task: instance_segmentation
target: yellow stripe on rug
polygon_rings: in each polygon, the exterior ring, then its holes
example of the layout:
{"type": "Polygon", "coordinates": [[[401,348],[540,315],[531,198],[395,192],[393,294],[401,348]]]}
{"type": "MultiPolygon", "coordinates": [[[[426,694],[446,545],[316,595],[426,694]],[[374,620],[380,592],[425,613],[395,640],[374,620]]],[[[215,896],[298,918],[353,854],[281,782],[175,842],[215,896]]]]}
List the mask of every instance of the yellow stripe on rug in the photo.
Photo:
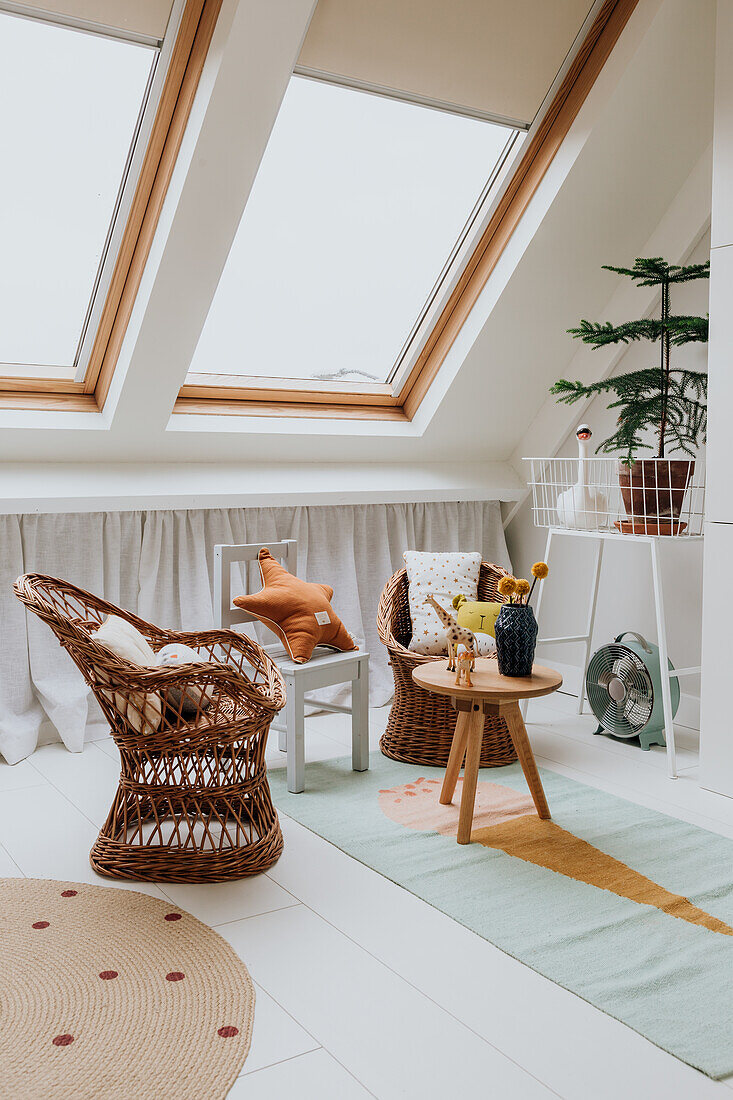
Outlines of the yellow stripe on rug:
{"type": "Polygon", "coordinates": [[[471,840],[487,847],[501,850],[512,856],[608,891],[635,902],[655,907],[674,917],[724,935],[733,936],[733,929],[722,921],[700,909],[683,896],[672,893],[613,857],[603,852],[551,821],[540,820],[536,815],[529,814],[492,826],[478,829],[472,833],[471,840]]]}
{"type": "MultiPolygon", "coordinates": [[[[727,936],[733,936],[733,928],[693,904],[685,897],[672,893],[628,866],[553,822],[538,819],[529,794],[498,784],[482,781],[477,786],[472,841],[601,889],[638,903],[653,906],[674,917],[727,936]]],[[[379,805],[383,812],[395,822],[418,831],[434,830],[444,835],[456,836],[462,780],[459,780],[452,804],[446,806],[438,803],[439,780],[422,776],[411,782],[379,791],[379,805]]]]}

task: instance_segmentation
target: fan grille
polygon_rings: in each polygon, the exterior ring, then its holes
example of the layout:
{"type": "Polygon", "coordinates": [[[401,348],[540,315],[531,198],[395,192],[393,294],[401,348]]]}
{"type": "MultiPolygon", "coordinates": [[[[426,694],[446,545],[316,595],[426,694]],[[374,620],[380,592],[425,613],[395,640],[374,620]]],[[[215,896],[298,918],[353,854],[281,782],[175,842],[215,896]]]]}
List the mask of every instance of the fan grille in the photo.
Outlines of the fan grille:
{"type": "Polygon", "coordinates": [[[610,644],[598,650],[593,656],[588,667],[586,678],[587,697],[594,714],[604,729],[617,736],[627,738],[636,737],[650,719],[654,703],[654,694],[652,681],[644,662],[631,650],[621,644],[610,644]]]}

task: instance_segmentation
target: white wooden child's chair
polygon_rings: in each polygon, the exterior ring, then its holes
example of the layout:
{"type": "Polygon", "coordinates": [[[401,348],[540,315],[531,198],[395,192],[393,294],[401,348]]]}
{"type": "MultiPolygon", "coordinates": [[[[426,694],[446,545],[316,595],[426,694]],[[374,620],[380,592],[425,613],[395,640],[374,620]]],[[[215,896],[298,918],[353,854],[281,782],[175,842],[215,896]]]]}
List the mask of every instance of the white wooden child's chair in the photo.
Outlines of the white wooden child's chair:
{"type": "MultiPolygon", "coordinates": [[[[352,769],[365,772],[369,766],[369,654],[363,651],[335,652],[325,647],[318,647],[308,662],[301,664],[291,661],[281,641],[277,641],[264,647],[281,671],[286,683],[287,696],[284,726],[272,723],[279,733],[279,748],[287,753],[287,784],[289,792],[298,793],[304,791],[305,765],[305,705],[328,711],[352,714],[352,769]],[[305,700],[305,693],[351,681],[352,703],[350,707],[313,699],[305,700]]],[[[230,629],[236,624],[258,622],[255,616],[231,604],[231,568],[233,564],[248,563],[257,560],[262,543],[235,545],[216,545],[214,549],[214,607],[216,627],[230,629]]],[[[297,540],[285,540],[269,544],[267,548],[292,574],[297,575],[297,540]]],[[[246,585],[248,572],[245,567],[243,571],[246,585]]]]}

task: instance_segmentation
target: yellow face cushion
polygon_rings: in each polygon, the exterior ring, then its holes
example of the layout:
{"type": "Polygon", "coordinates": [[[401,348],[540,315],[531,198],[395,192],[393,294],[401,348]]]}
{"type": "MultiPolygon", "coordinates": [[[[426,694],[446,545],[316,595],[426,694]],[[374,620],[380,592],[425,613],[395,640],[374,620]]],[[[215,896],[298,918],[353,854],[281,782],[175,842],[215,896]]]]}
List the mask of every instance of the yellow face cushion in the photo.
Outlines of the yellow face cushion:
{"type": "Polygon", "coordinates": [[[461,594],[453,598],[453,606],[457,613],[456,620],[459,626],[466,628],[474,632],[488,633],[493,637],[495,633],[494,626],[503,604],[496,602],[469,601],[461,594]]]}

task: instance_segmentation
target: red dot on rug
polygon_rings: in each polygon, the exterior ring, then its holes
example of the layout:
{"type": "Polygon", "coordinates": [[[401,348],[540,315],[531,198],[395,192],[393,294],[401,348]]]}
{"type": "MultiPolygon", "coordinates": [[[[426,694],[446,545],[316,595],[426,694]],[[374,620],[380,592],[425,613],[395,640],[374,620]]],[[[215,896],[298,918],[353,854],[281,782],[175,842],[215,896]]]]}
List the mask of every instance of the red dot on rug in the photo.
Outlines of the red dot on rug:
{"type": "Polygon", "coordinates": [[[167,921],[177,921],[181,919],[181,914],[179,913],[172,912],[166,914],[164,918],[167,921]]]}
{"type": "Polygon", "coordinates": [[[185,977],[184,973],[180,972],[169,972],[166,976],[166,980],[171,982],[182,981],[185,977]]]}
{"type": "Polygon", "coordinates": [[[239,1028],[229,1025],[222,1027],[218,1029],[218,1036],[226,1038],[233,1037],[239,1034],[239,1028]]]}
{"type": "Polygon", "coordinates": [[[62,891],[61,896],[66,898],[76,896],[78,891],[72,889],[62,891]]]}
{"type": "Polygon", "coordinates": [[[74,1040],[74,1036],[70,1034],[61,1034],[54,1037],[52,1041],[54,1045],[59,1046],[67,1046],[71,1044],[74,1040]]]}
{"type": "Polygon", "coordinates": [[[32,929],[44,929],[50,926],[48,921],[38,921],[32,924],[32,929]]]}
{"type": "Polygon", "coordinates": [[[113,970],[106,970],[99,973],[100,979],[105,980],[110,980],[114,979],[118,977],[118,972],[113,970]]]}

